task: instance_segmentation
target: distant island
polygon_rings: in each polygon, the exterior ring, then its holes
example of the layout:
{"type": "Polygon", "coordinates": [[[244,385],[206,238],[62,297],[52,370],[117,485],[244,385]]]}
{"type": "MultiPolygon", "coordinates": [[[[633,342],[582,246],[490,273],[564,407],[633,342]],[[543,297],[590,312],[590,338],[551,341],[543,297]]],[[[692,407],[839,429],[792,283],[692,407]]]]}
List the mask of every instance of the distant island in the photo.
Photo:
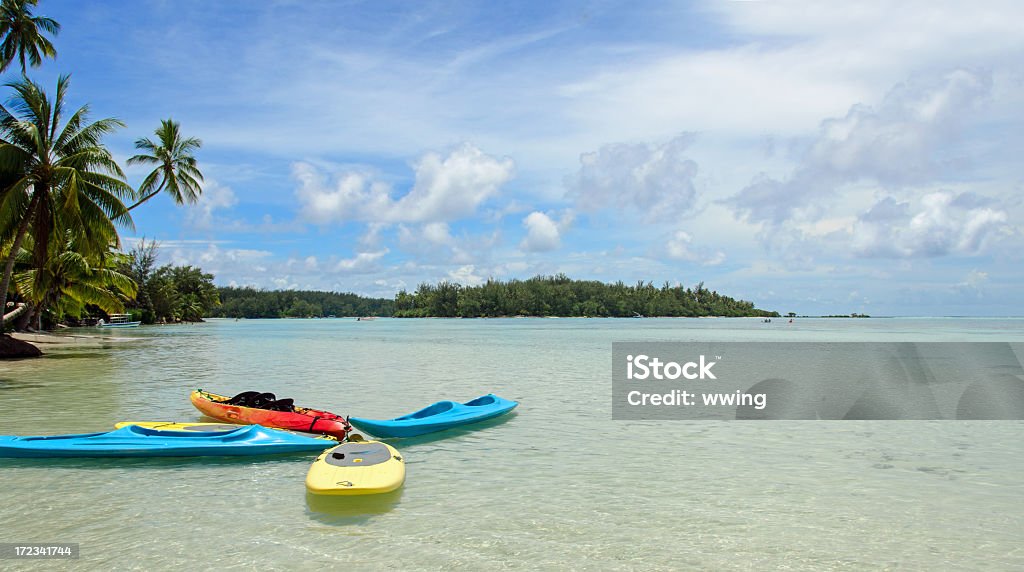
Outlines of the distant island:
{"type": "Polygon", "coordinates": [[[579,317],[779,317],[780,313],[756,308],[753,303],[735,299],[705,288],[703,281],[690,289],[666,283],[660,287],[641,281],[634,285],[578,280],[560,274],[553,276],[538,276],[525,280],[489,281],[477,286],[466,286],[447,281],[434,284],[421,284],[414,292],[400,291],[394,299],[361,297],[355,294],[308,291],[269,291],[250,288],[219,287],[221,304],[210,311],[210,317],[252,318],[386,316],[401,317],[458,317],[467,318],[533,316],[579,317]]]}

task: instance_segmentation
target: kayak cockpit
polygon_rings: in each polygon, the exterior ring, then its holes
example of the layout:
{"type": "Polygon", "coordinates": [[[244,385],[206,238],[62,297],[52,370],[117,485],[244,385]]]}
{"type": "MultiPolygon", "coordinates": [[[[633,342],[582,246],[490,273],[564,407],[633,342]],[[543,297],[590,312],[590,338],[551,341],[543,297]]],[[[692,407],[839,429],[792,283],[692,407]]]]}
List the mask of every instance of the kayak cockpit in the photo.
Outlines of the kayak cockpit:
{"type": "Polygon", "coordinates": [[[485,406],[492,405],[496,403],[496,397],[492,394],[487,394],[489,395],[482,396],[465,403],[464,405],[471,407],[485,406]]]}
{"type": "Polygon", "coordinates": [[[418,411],[395,419],[396,421],[405,420],[421,419],[438,415],[451,411],[457,404],[451,401],[442,401],[433,404],[425,408],[418,411]]]}

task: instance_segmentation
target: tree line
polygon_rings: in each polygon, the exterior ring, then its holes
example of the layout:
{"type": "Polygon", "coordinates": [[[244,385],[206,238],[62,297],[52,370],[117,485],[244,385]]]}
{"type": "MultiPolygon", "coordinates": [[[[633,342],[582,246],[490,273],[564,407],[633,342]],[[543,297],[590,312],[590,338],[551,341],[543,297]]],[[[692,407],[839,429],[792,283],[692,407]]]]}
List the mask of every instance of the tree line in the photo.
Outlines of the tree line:
{"type": "Polygon", "coordinates": [[[402,290],[396,295],[394,317],[465,317],[539,316],[582,317],[626,317],[649,316],[681,317],[722,316],[740,317],[744,316],[779,317],[777,312],[758,309],[750,302],[735,299],[705,288],[702,282],[691,288],[666,283],[660,287],[641,281],[634,285],[628,285],[620,281],[612,284],[597,281],[573,280],[563,274],[552,276],[539,276],[525,280],[497,281],[492,279],[479,286],[466,286],[446,281],[435,284],[422,283],[413,294],[402,290]]]}
{"type": "Polygon", "coordinates": [[[281,291],[231,287],[218,287],[220,305],[213,306],[208,316],[234,318],[290,318],[380,316],[409,317],[461,317],[466,318],[520,316],[615,317],[655,316],[678,317],[722,316],[737,317],[779,317],[779,312],[758,309],[750,302],[735,299],[706,288],[702,282],[691,288],[666,283],[659,288],[647,281],[632,285],[570,279],[563,274],[554,276],[539,276],[525,280],[497,281],[492,279],[479,286],[467,286],[447,281],[435,284],[423,283],[412,293],[402,290],[393,299],[364,297],[356,294],[318,291],[281,291]]]}
{"type": "Polygon", "coordinates": [[[318,291],[276,291],[262,290],[249,287],[219,287],[218,292],[221,303],[208,315],[212,317],[245,318],[298,318],[323,317],[391,316],[394,312],[394,301],[389,299],[363,297],[356,294],[318,291]]]}

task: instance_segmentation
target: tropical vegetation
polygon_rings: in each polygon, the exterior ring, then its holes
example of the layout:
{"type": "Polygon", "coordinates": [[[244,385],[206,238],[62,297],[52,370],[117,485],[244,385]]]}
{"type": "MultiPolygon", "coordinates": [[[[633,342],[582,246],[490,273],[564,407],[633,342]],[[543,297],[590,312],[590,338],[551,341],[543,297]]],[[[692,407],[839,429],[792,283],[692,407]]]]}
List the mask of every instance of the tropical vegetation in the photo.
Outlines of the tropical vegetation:
{"type": "Polygon", "coordinates": [[[387,316],[391,316],[394,312],[395,305],[393,300],[382,298],[369,298],[350,293],[341,293],[317,291],[274,291],[260,290],[249,287],[220,287],[219,292],[221,305],[213,309],[210,316],[215,317],[244,318],[297,318],[322,317],[387,316]]]}
{"type": "MultiPolygon", "coordinates": [[[[119,244],[115,224],[132,228],[132,220],[121,200],[134,195],[122,171],[102,142],[104,136],[124,125],[112,118],[89,122],[87,105],[69,115],[65,115],[65,101],[69,84],[69,76],[60,76],[52,100],[40,85],[25,78],[7,85],[15,91],[7,106],[0,106],[0,178],[5,183],[0,196],[0,242],[11,245],[4,249],[5,261],[0,287],[0,308],[5,308],[10,284],[18,259],[28,263],[24,270],[30,273],[36,283],[31,297],[23,289],[22,294],[34,301],[36,314],[41,313],[45,299],[39,281],[50,273],[43,270],[60,266],[50,259],[72,248],[95,268],[106,267],[106,259],[119,244]],[[22,247],[31,245],[30,255],[22,254],[22,247]]],[[[119,310],[122,304],[112,297],[86,297],[78,302],[107,306],[105,310],[119,310]]],[[[29,284],[27,278],[19,277],[17,285],[29,284]]]]}
{"type": "Polygon", "coordinates": [[[446,281],[435,284],[421,284],[413,294],[403,291],[396,295],[394,316],[399,317],[480,317],[518,316],[605,317],[667,316],[674,317],[722,316],[750,316],[779,317],[778,312],[759,310],[750,302],[735,299],[705,288],[702,282],[691,288],[666,283],[660,287],[641,281],[634,285],[627,285],[620,281],[610,284],[597,281],[573,280],[563,274],[552,276],[539,276],[525,280],[498,281],[490,280],[478,286],[465,286],[446,281]]]}
{"type": "Polygon", "coordinates": [[[145,323],[198,322],[211,315],[220,302],[217,289],[213,282],[213,275],[192,266],[165,265],[157,268],[157,243],[143,240],[123,258],[118,267],[119,272],[131,278],[138,287],[137,295],[127,304],[126,311],[145,323]]]}
{"type": "Polygon", "coordinates": [[[114,117],[91,121],[88,104],[73,111],[67,107],[70,77],[61,75],[52,94],[26,76],[29,67],[39,67],[44,57],[56,58],[56,50],[46,34],[57,35],[61,26],[54,20],[33,14],[38,0],[0,0],[0,72],[19,64],[22,77],[4,84],[13,92],[0,111],[0,333],[6,328],[4,315],[16,316],[16,328],[38,328],[66,321],[135,309],[153,321],[197,320],[218,302],[212,276],[192,267],[153,267],[155,260],[139,260],[140,252],[122,253],[119,229],[135,230],[130,211],[164,191],[179,205],[197,201],[203,179],[194,154],[202,146],[199,139],[183,136],[179,124],[168,118],[155,130],[156,139],[140,138],[135,143],[138,153],[127,162],[155,167],[135,190],[103,141],[106,136],[126,126],[114,117]]]}
{"type": "Polygon", "coordinates": [[[137,191],[142,197],[127,210],[131,211],[163,191],[167,192],[178,205],[195,203],[202,191],[200,184],[204,177],[198,169],[194,153],[202,144],[198,138],[182,136],[179,123],[167,118],[155,131],[157,143],[147,138],[140,138],[135,143],[136,149],[145,151],[128,159],[128,165],[151,165],[156,167],[144,180],[137,191]]]}
{"type": "Polygon", "coordinates": [[[37,5],[38,0],[1,0],[0,5],[0,37],[4,38],[0,44],[0,72],[5,71],[14,61],[18,61],[23,75],[27,70],[27,64],[37,68],[41,65],[43,57],[56,58],[56,49],[42,32],[56,35],[60,30],[60,24],[50,18],[33,15],[32,8],[37,5]]]}

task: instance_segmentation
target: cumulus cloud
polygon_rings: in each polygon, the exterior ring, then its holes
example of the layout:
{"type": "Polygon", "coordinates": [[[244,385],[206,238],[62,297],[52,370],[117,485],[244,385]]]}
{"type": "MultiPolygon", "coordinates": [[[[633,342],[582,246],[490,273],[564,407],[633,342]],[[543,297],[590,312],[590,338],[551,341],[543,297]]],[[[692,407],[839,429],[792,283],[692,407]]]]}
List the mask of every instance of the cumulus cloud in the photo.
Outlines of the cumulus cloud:
{"type": "Polygon", "coordinates": [[[397,198],[393,196],[391,186],[375,179],[371,172],[349,171],[338,174],[333,183],[320,167],[307,162],[298,162],[293,165],[293,176],[299,184],[296,192],[302,214],[310,222],[325,224],[333,222],[362,221],[371,223],[420,222],[441,222],[461,219],[473,215],[484,202],[498,195],[500,188],[514,176],[514,163],[510,158],[497,159],[468,144],[464,144],[444,156],[438,153],[427,153],[414,165],[415,181],[409,193],[397,198]]]}
{"type": "Polygon", "coordinates": [[[852,247],[855,254],[866,257],[933,257],[949,255],[973,255],[981,251],[987,239],[1006,226],[1008,216],[1004,210],[987,206],[987,202],[969,193],[954,194],[945,190],[924,195],[914,204],[887,197],[879,201],[859,217],[853,227],[852,247]]]}
{"type": "Polygon", "coordinates": [[[499,242],[500,234],[497,230],[490,234],[476,234],[460,233],[453,235],[449,224],[442,222],[420,224],[400,224],[397,233],[398,245],[403,251],[416,255],[420,260],[440,263],[463,264],[478,263],[489,256],[491,249],[499,242]]]}
{"type": "Polygon", "coordinates": [[[189,206],[186,215],[188,223],[196,229],[212,229],[214,213],[217,209],[227,209],[238,203],[237,198],[231,188],[220,184],[216,181],[208,178],[202,185],[202,192],[197,202],[189,206]]]}
{"type": "Polygon", "coordinates": [[[523,219],[523,225],[527,230],[527,235],[519,245],[522,250],[530,252],[542,252],[557,249],[560,245],[561,239],[559,225],[545,213],[535,211],[523,219]]]}
{"type": "Polygon", "coordinates": [[[355,257],[338,261],[334,268],[338,271],[349,272],[366,272],[375,269],[375,263],[389,252],[388,248],[373,252],[358,252],[355,257]]]}
{"type": "Polygon", "coordinates": [[[685,152],[692,142],[694,136],[685,134],[660,145],[641,143],[634,144],[616,143],[603,146],[598,151],[583,154],[580,158],[581,167],[576,175],[568,181],[569,193],[578,208],[585,211],[593,211],[606,208],[629,209],[638,212],[645,220],[656,221],[672,220],[692,210],[697,196],[693,181],[698,171],[697,163],[687,157],[685,152]]]}
{"type": "Polygon", "coordinates": [[[894,87],[877,107],[860,104],[853,106],[845,116],[824,120],[796,168],[788,178],[782,180],[761,175],[728,201],[739,215],[750,221],[779,225],[800,213],[812,217],[819,215],[843,185],[868,180],[887,187],[921,184],[941,179],[949,159],[948,154],[965,115],[989,94],[992,81],[987,74],[956,69],[939,77],[919,77],[894,87]]]}
{"type": "Polygon", "coordinates": [[[956,284],[951,288],[956,292],[962,294],[971,294],[980,298],[983,294],[983,289],[989,281],[989,276],[988,272],[972,269],[965,277],[962,282],[956,284]]]}
{"type": "Polygon", "coordinates": [[[682,230],[678,230],[672,234],[665,244],[665,252],[669,258],[677,260],[683,260],[698,263],[707,266],[713,266],[721,264],[725,260],[726,256],[723,252],[719,251],[710,252],[703,249],[695,249],[692,245],[693,240],[690,234],[682,230]]]}
{"type": "Polygon", "coordinates": [[[485,281],[484,277],[476,273],[476,267],[473,265],[465,265],[448,272],[448,278],[457,283],[470,286],[476,286],[481,284],[485,281]]]}

